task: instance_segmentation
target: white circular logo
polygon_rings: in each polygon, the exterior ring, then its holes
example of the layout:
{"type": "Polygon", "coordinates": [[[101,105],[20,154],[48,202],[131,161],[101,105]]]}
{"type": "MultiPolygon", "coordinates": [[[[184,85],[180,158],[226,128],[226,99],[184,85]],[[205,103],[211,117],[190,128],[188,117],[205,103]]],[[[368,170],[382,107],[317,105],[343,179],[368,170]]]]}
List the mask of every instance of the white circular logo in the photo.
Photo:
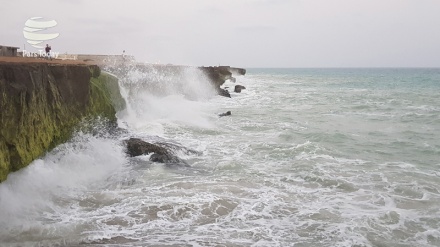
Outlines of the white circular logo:
{"type": "Polygon", "coordinates": [[[32,17],[25,22],[25,26],[23,30],[23,34],[29,44],[36,48],[44,48],[44,46],[39,45],[46,41],[54,39],[58,37],[60,33],[46,33],[45,31],[57,25],[57,22],[54,20],[48,20],[50,21],[45,20],[41,17],[32,17]]]}

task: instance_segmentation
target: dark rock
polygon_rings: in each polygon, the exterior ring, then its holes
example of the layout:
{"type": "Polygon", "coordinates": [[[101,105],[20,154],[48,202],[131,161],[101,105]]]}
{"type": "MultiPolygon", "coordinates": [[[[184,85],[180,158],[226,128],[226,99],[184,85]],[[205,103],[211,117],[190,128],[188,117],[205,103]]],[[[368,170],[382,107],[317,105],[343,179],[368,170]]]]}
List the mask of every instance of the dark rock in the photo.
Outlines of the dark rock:
{"type": "Polygon", "coordinates": [[[230,67],[229,70],[232,74],[237,75],[245,75],[246,73],[246,69],[240,68],[238,68],[230,67]]]}
{"type": "Polygon", "coordinates": [[[126,141],[127,149],[127,154],[133,157],[153,153],[150,157],[150,161],[155,162],[164,163],[170,165],[189,166],[186,161],[182,160],[164,147],[156,144],[149,143],[137,138],[131,138],[126,141]]]}
{"type": "Polygon", "coordinates": [[[235,83],[236,82],[236,78],[232,77],[230,79],[231,82],[235,83]]]}
{"type": "Polygon", "coordinates": [[[171,159],[166,155],[164,154],[152,154],[150,157],[150,161],[154,162],[165,163],[171,159]]]}
{"type": "Polygon", "coordinates": [[[223,89],[219,88],[218,87],[217,91],[220,96],[228,97],[231,98],[231,96],[228,90],[223,89]]]}
{"type": "Polygon", "coordinates": [[[214,86],[215,88],[219,88],[225,81],[231,78],[232,78],[232,74],[229,70],[229,67],[223,66],[215,67],[209,66],[211,67],[199,67],[199,69],[203,71],[207,77],[211,82],[214,86]]]}
{"type": "Polygon", "coordinates": [[[150,161],[154,162],[163,163],[167,165],[176,165],[189,167],[189,165],[185,161],[174,155],[170,154],[157,154],[155,153],[150,156],[150,161]]]}
{"type": "Polygon", "coordinates": [[[239,93],[240,93],[242,89],[246,89],[244,86],[240,85],[236,85],[234,89],[234,92],[239,93]]]}
{"type": "Polygon", "coordinates": [[[168,152],[166,149],[157,145],[149,143],[137,138],[130,138],[130,139],[126,141],[127,149],[127,154],[133,157],[152,153],[161,154],[167,154],[168,152]]]}
{"type": "MultiPolygon", "coordinates": [[[[168,93],[169,85],[176,85],[171,88],[179,92],[182,91],[188,93],[179,83],[174,84],[174,81],[178,81],[181,77],[185,77],[189,69],[194,67],[172,65],[128,64],[130,65],[119,64],[111,66],[107,64],[103,69],[116,75],[120,78],[126,78],[128,73],[131,71],[137,71],[141,73],[141,77],[132,83],[132,80],[125,79],[121,80],[123,85],[125,83],[130,87],[141,84],[148,87],[149,92],[152,92],[157,95],[165,95],[168,93]]],[[[225,93],[219,89],[225,82],[227,80],[236,81],[236,79],[232,77],[232,74],[239,75],[245,73],[245,70],[236,68],[232,68],[228,66],[211,66],[207,67],[195,67],[201,73],[197,73],[201,80],[211,84],[218,94],[225,95],[225,93]]]]}
{"type": "Polygon", "coordinates": [[[174,152],[179,151],[184,153],[187,155],[197,155],[197,156],[201,155],[201,152],[191,149],[185,147],[178,144],[161,142],[158,142],[154,144],[165,148],[169,151],[172,152],[174,152]]]}
{"type": "MultiPolygon", "coordinates": [[[[206,76],[217,91],[218,94],[222,96],[229,97],[230,97],[230,95],[228,91],[220,88],[220,86],[224,84],[226,80],[230,80],[234,82],[236,81],[236,79],[232,77],[231,67],[227,66],[220,66],[218,67],[199,67],[200,70],[204,72],[206,76]]],[[[233,69],[235,70],[233,71],[239,71],[237,70],[233,69]]]]}
{"type": "Polygon", "coordinates": [[[226,113],[219,114],[219,117],[228,116],[232,115],[231,114],[231,111],[227,111],[226,113]]]}

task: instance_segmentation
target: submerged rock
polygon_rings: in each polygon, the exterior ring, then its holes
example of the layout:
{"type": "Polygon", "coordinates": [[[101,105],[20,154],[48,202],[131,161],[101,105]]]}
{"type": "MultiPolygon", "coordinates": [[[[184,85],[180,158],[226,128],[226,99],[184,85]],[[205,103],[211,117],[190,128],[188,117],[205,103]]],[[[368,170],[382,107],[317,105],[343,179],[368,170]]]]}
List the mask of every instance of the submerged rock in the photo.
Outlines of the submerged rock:
{"type": "Polygon", "coordinates": [[[217,91],[220,96],[228,97],[231,98],[231,96],[228,90],[222,89],[223,88],[218,88],[217,91]]]}
{"type": "Polygon", "coordinates": [[[172,152],[174,152],[179,151],[184,153],[187,155],[197,155],[197,156],[201,155],[201,152],[191,149],[185,147],[178,144],[171,143],[167,142],[158,142],[154,144],[165,148],[169,151],[172,152]]]}
{"type": "Polygon", "coordinates": [[[159,145],[150,143],[142,140],[138,138],[131,138],[125,142],[127,147],[126,153],[132,157],[154,153],[150,157],[150,161],[154,162],[165,163],[166,165],[170,165],[189,166],[187,162],[179,158],[166,148],[159,145]]]}
{"type": "Polygon", "coordinates": [[[155,153],[150,156],[150,161],[155,162],[163,163],[169,166],[176,165],[189,167],[189,164],[185,161],[174,155],[170,154],[157,154],[155,153]]]}
{"type": "Polygon", "coordinates": [[[240,93],[242,89],[246,89],[247,88],[241,85],[236,85],[234,89],[234,92],[239,93],[240,93]]]}
{"type": "Polygon", "coordinates": [[[137,138],[130,138],[130,139],[126,141],[127,150],[127,154],[133,157],[152,153],[161,154],[167,154],[168,152],[165,148],[149,143],[137,138]]]}
{"type": "Polygon", "coordinates": [[[227,111],[226,113],[219,114],[219,117],[228,116],[232,115],[231,114],[231,111],[227,111]]]}

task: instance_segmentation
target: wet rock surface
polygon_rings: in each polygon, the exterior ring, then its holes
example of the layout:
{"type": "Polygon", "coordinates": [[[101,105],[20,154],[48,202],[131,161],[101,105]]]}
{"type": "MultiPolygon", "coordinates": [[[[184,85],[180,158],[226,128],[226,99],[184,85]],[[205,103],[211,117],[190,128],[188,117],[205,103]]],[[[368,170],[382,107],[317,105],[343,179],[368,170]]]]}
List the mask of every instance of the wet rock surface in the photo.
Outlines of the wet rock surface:
{"type": "Polygon", "coordinates": [[[218,88],[217,91],[220,96],[231,98],[231,96],[228,90],[226,89],[218,88]]]}
{"type": "Polygon", "coordinates": [[[230,116],[231,115],[231,111],[227,111],[226,113],[219,114],[219,117],[230,116]]]}
{"type": "Polygon", "coordinates": [[[241,85],[236,85],[234,89],[234,92],[239,93],[241,93],[242,90],[247,88],[241,85]]]}
{"type": "Polygon", "coordinates": [[[179,151],[183,152],[187,154],[191,154],[200,155],[200,153],[196,151],[170,143],[150,143],[142,140],[138,138],[131,138],[125,141],[127,154],[132,157],[136,157],[136,156],[152,154],[150,157],[150,161],[155,162],[163,163],[169,166],[185,166],[189,167],[189,164],[184,160],[178,157],[174,152],[179,151]]]}
{"type": "Polygon", "coordinates": [[[101,71],[97,65],[74,64],[36,59],[30,60],[22,60],[15,58],[10,61],[0,61],[0,182],[4,181],[9,173],[25,167],[37,158],[58,145],[67,141],[75,130],[84,119],[92,119],[98,117],[104,117],[116,124],[116,111],[110,99],[116,94],[120,96],[117,79],[101,71]]]}

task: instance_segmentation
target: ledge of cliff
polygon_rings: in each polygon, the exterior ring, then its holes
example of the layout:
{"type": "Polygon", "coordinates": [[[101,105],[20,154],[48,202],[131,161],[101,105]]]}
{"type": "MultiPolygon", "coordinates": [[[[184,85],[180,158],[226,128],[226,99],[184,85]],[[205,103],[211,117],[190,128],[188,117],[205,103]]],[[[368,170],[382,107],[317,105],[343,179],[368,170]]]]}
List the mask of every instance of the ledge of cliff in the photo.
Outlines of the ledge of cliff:
{"type": "Polygon", "coordinates": [[[33,62],[14,63],[0,62],[0,182],[7,178],[8,173],[16,171],[24,167],[57,145],[67,141],[83,119],[104,117],[114,124],[116,123],[116,111],[125,107],[125,103],[120,94],[117,78],[106,73],[102,73],[99,67],[95,65],[75,64],[64,64],[33,62]]]}

